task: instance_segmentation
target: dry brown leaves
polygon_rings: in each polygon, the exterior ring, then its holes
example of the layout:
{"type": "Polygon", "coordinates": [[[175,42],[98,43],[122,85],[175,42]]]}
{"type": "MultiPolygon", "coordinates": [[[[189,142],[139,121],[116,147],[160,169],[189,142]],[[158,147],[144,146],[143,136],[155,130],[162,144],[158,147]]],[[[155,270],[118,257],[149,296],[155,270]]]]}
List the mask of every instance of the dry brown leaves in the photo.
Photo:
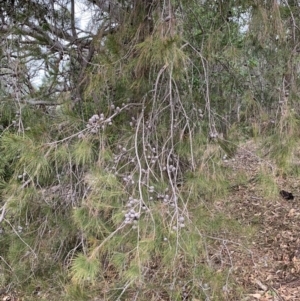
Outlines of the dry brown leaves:
{"type": "Polygon", "coordinates": [[[241,224],[254,226],[257,230],[255,235],[246,247],[250,253],[233,244],[228,245],[232,274],[236,283],[243,286],[248,293],[242,300],[272,300],[277,301],[300,300],[300,207],[296,180],[274,176],[279,189],[291,190],[295,196],[295,200],[287,201],[279,196],[272,199],[266,199],[253,181],[263,164],[269,168],[273,168],[272,163],[261,159],[256,155],[257,147],[253,142],[248,142],[238,150],[234,158],[224,162],[225,166],[232,169],[232,180],[242,172],[246,174],[248,180],[247,184],[234,187],[229,196],[230,200],[223,209],[230,213],[231,217],[238,220],[241,224]]]}

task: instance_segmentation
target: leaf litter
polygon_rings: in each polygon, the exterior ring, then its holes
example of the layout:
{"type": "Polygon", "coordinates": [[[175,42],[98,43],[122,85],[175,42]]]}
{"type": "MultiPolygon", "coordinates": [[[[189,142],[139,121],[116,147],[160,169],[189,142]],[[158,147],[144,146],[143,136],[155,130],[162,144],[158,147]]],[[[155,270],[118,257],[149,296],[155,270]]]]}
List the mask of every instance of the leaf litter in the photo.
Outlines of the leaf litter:
{"type": "Polygon", "coordinates": [[[225,166],[232,169],[231,183],[235,183],[242,173],[246,175],[246,181],[241,184],[233,185],[229,195],[230,202],[224,202],[223,209],[234,219],[238,220],[241,225],[250,225],[256,229],[255,233],[246,247],[251,253],[241,251],[237,244],[233,244],[226,246],[229,250],[232,274],[231,275],[236,283],[244,288],[247,293],[242,300],[280,300],[300,300],[300,225],[299,192],[297,188],[297,179],[276,175],[273,162],[261,158],[257,155],[258,145],[251,140],[238,149],[234,157],[223,162],[225,166]],[[274,173],[274,180],[278,189],[278,195],[266,197],[262,188],[257,180],[263,167],[274,173]],[[284,189],[293,193],[293,198],[284,198],[279,192],[284,189]]]}

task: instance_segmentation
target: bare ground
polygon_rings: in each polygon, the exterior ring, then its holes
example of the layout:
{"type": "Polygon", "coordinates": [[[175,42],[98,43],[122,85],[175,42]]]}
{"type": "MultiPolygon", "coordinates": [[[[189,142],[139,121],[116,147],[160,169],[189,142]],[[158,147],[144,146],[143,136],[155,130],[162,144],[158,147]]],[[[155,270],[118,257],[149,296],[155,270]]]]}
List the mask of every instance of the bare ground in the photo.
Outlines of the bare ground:
{"type": "MultiPolygon", "coordinates": [[[[225,161],[224,165],[232,169],[232,182],[243,173],[247,176],[246,184],[233,186],[229,196],[229,200],[224,208],[232,218],[236,219],[243,225],[250,225],[255,227],[255,233],[243,250],[238,242],[226,242],[226,247],[222,246],[223,254],[222,260],[230,264],[231,275],[238,285],[242,285],[248,294],[241,300],[275,300],[300,300],[300,210],[299,205],[300,197],[297,179],[285,177],[274,173],[274,179],[278,188],[278,195],[266,198],[261,186],[255,182],[261,168],[269,168],[271,173],[274,166],[272,162],[261,159],[257,154],[257,147],[255,143],[249,141],[238,150],[234,158],[225,161]],[[280,196],[279,191],[282,189],[292,192],[294,196],[294,200],[287,200],[280,196]]],[[[228,299],[233,300],[230,292],[228,288],[228,299]]],[[[220,203],[220,207],[225,206],[220,203]]]]}

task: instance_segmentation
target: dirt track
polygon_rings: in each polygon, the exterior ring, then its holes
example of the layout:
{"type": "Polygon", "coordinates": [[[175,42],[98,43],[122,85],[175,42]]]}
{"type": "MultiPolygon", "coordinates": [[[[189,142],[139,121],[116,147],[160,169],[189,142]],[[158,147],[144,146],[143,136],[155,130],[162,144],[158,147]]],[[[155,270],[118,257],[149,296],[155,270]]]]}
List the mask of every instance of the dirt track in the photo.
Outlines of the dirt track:
{"type": "Polygon", "coordinates": [[[262,167],[271,174],[275,170],[273,163],[260,159],[257,155],[257,148],[253,142],[248,142],[240,148],[232,159],[224,161],[224,165],[232,169],[232,178],[233,184],[242,172],[247,178],[245,184],[233,186],[229,195],[230,200],[224,209],[230,212],[231,217],[238,220],[243,225],[250,225],[258,229],[245,249],[241,249],[239,245],[227,244],[228,251],[224,255],[232,265],[232,275],[237,283],[241,284],[249,294],[242,300],[300,300],[300,205],[300,195],[297,189],[297,179],[282,177],[274,174],[274,181],[278,188],[278,195],[267,197],[259,180],[259,174],[262,167]],[[295,196],[293,200],[286,200],[280,196],[279,192],[282,188],[292,192],[295,196]]]}

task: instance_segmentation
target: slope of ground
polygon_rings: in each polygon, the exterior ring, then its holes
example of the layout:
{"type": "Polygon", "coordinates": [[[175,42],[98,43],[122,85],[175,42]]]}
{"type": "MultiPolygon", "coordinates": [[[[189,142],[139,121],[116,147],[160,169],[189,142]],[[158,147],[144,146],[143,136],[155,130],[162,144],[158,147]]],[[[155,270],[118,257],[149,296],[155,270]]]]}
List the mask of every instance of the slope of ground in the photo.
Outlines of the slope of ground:
{"type": "Polygon", "coordinates": [[[278,190],[275,196],[265,196],[263,185],[259,185],[261,170],[267,168],[272,176],[273,166],[270,161],[262,160],[257,154],[257,146],[252,142],[248,142],[239,148],[233,159],[224,160],[224,165],[232,169],[232,182],[235,183],[240,175],[244,174],[247,179],[243,184],[232,187],[225,210],[230,214],[232,218],[236,219],[243,225],[250,225],[255,227],[257,231],[245,250],[241,252],[234,244],[230,244],[228,252],[232,266],[232,272],[237,283],[243,286],[249,294],[243,300],[300,300],[300,213],[298,191],[296,180],[274,175],[274,182],[278,190]],[[287,200],[279,195],[281,188],[292,192],[295,196],[293,200],[287,200]]]}

